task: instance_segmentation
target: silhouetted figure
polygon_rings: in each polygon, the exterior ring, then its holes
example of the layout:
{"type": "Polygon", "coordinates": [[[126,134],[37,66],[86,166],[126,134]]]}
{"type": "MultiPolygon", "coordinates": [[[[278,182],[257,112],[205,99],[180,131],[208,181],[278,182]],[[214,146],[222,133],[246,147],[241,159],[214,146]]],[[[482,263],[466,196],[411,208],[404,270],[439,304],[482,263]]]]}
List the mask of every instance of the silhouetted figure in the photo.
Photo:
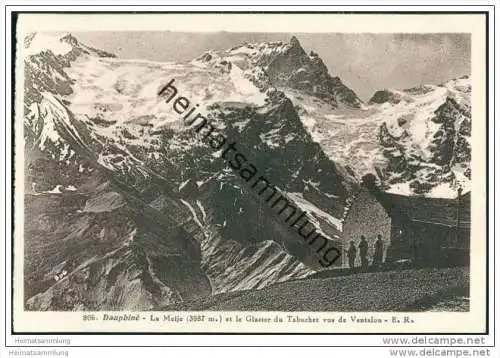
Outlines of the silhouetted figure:
{"type": "Polygon", "coordinates": [[[365,236],[362,235],[361,238],[361,242],[360,242],[358,247],[360,252],[361,265],[364,269],[365,268],[368,266],[368,261],[367,257],[368,251],[368,244],[366,240],[365,236]]]}
{"type": "Polygon", "coordinates": [[[379,234],[375,243],[375,250],[372,265],[375,266],[382,264],[383,260],[383,245],[382,236],[379,234]]]}
{"type": "Polygon", "coordinates": [[[413,262],[416,263],[420,263],[422,260],[423,259],[421,249],[422,249],[421,245],[419,241],[413,241],[411,245],[411,247],[413,251],[413,262]]]}
{"type": "Polygon", "coordinates": [[[347,249],[347,254],[348,258],[349,266],[351,269],[354,268],[354,264],[356,256],[357,250],[354,244],[354,241],[350,241],[350,245],[348,251],[347,249]]]}

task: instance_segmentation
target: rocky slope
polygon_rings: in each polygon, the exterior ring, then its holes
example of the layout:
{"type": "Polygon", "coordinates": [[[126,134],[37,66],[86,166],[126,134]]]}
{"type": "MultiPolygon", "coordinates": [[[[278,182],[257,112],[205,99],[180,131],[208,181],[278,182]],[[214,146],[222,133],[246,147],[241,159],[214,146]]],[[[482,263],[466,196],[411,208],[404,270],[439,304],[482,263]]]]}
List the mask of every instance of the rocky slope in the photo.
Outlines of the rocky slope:
{"type": "MultiPolygon", "coordinates": [[[[237,64],[207,66],[196,63],[186,65],[135,60],[122,60],[82,44],[71,35],[42,41],[35,34],[20,50],[25,59],[25,199],[27,220],[25,230],[25,295],[27,308],[36,310],[123,309],[149,309],[219,292],[263,287],[273,283],[306,276],[321,268],[316,248],[308,245],[218,156],[182,123],[182,119],[157,91],[174,77],[179,93],[198,105],[199,112],[209,116],[220,131],[233,140],[265,177],[299,207],[307,211],[312,224],[332,241],[339,232],[344,203],[354,182],[350,175],[328,158],[305,130],[294,105],[282,92],[272,87],[258,89],[237,64]]],[[[330,105],[338,105],[344,97],[336,89],[335,81],[326,77],[325,87],[305,89],[316,96],[324,96],[330,105]]],[[[303,65],[325,77],[322,67],[308,57],[303,65]]],[[[291,72],[279,66],[271,71],[275,83],[278,71],[291,72]]],[[[281,62],[296,55],[288,49],[281,62]]],[[[295,87],[294,81],[286,80],[286,86],[295,87]]]]}

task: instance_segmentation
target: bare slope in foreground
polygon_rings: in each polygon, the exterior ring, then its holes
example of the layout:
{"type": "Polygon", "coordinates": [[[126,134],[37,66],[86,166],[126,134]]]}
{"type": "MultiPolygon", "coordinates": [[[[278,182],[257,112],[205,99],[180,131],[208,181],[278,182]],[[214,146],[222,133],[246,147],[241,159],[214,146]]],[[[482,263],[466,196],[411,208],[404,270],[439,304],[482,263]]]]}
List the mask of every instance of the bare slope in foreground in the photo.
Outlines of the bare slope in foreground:
{"type": "Polygon", "coordinates": [[[239,291],[187,302],[180,305],[168,306],[167,310],[191,310],[258,311],[421,311],[429,309],[439,302],[458,296],[468,296],[469,288],[469,269],[465,267],[441,269],[418,269],[398,271],[367,273],[338,277],[319,279],[304,279],[277,284],[260,290],[239,291]]]}

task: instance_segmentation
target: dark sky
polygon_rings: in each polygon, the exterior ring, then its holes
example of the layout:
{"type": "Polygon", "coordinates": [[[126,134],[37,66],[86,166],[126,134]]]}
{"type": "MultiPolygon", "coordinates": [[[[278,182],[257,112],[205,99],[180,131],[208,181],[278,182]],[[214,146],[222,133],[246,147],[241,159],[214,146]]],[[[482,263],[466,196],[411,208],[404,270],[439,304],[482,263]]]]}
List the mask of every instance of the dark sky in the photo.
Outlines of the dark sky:
{"type": "Polygon", "coordinates": [[[376,90],[387,88],[407,88],[425,84],[438,84],[455,77],[470,74],[470,34],[353,34],[331,33],[298,34],[286,33],[232,33],[226,32],[206,33],[156,32],[72,32],[75,36],[83,42],[94,47],[110,51],[123,58],[138,58],[159,61],[189,61],[209,49],[223,49],[247,42],[256,42],[281,40],[288,41],[293,34],[297,37],[306,51],[313,50],[319,54],[329,69],[331,75],[338,76],[364,100],[368,100],[376,90]]]}

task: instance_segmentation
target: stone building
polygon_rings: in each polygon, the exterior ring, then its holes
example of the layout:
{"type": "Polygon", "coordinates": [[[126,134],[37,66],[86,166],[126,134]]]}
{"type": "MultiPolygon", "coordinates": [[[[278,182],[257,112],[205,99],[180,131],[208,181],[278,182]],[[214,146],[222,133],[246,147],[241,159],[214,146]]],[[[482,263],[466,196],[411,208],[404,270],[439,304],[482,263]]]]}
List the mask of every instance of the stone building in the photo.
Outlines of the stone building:
{"type": "MultiPolygon", "coordinates": [[[[364,185],[359,190],[347,203],[342,225],[343,230],[341,235],[343,248],[342,265],[347,268],[348,262],[346,250],[349,248],[350,241],[354,241],[357,249],[362,234],[365,236],[368,242],[368,258],[370,265],[373,258],[375,242],[378,234],[382,235],[384,256],[385,260],[385,253],[390,243],[391,227],[391,219],[382,205],[377,199],[364,185]]],[[[360,266],[359,250],[358,249],[355,265],[360,266]]]]}
{"type": "Polygon", "coordinates": [[[383,244],[383,262],[407,261],[423,266],[464,265],[468,264],[470,251],[470,192],[463,195],[459,192],[456,198],[451,199],[443,198],[430,198],[419,196],[409,196],[387,193],[379,190],[373,183],[365,182],[355,194],[347,201],[343,219],[341,239],[343,248],[342,267],[348,267],[347,251],[350,241],[354,241],[358,250],[355,265],[360,266],[359,251],[358,247],[361,235],[365,236],[368,242],[368,260],[371,265],[373,258],[375,241],[378,234],[382,235],[383,244]]]}

